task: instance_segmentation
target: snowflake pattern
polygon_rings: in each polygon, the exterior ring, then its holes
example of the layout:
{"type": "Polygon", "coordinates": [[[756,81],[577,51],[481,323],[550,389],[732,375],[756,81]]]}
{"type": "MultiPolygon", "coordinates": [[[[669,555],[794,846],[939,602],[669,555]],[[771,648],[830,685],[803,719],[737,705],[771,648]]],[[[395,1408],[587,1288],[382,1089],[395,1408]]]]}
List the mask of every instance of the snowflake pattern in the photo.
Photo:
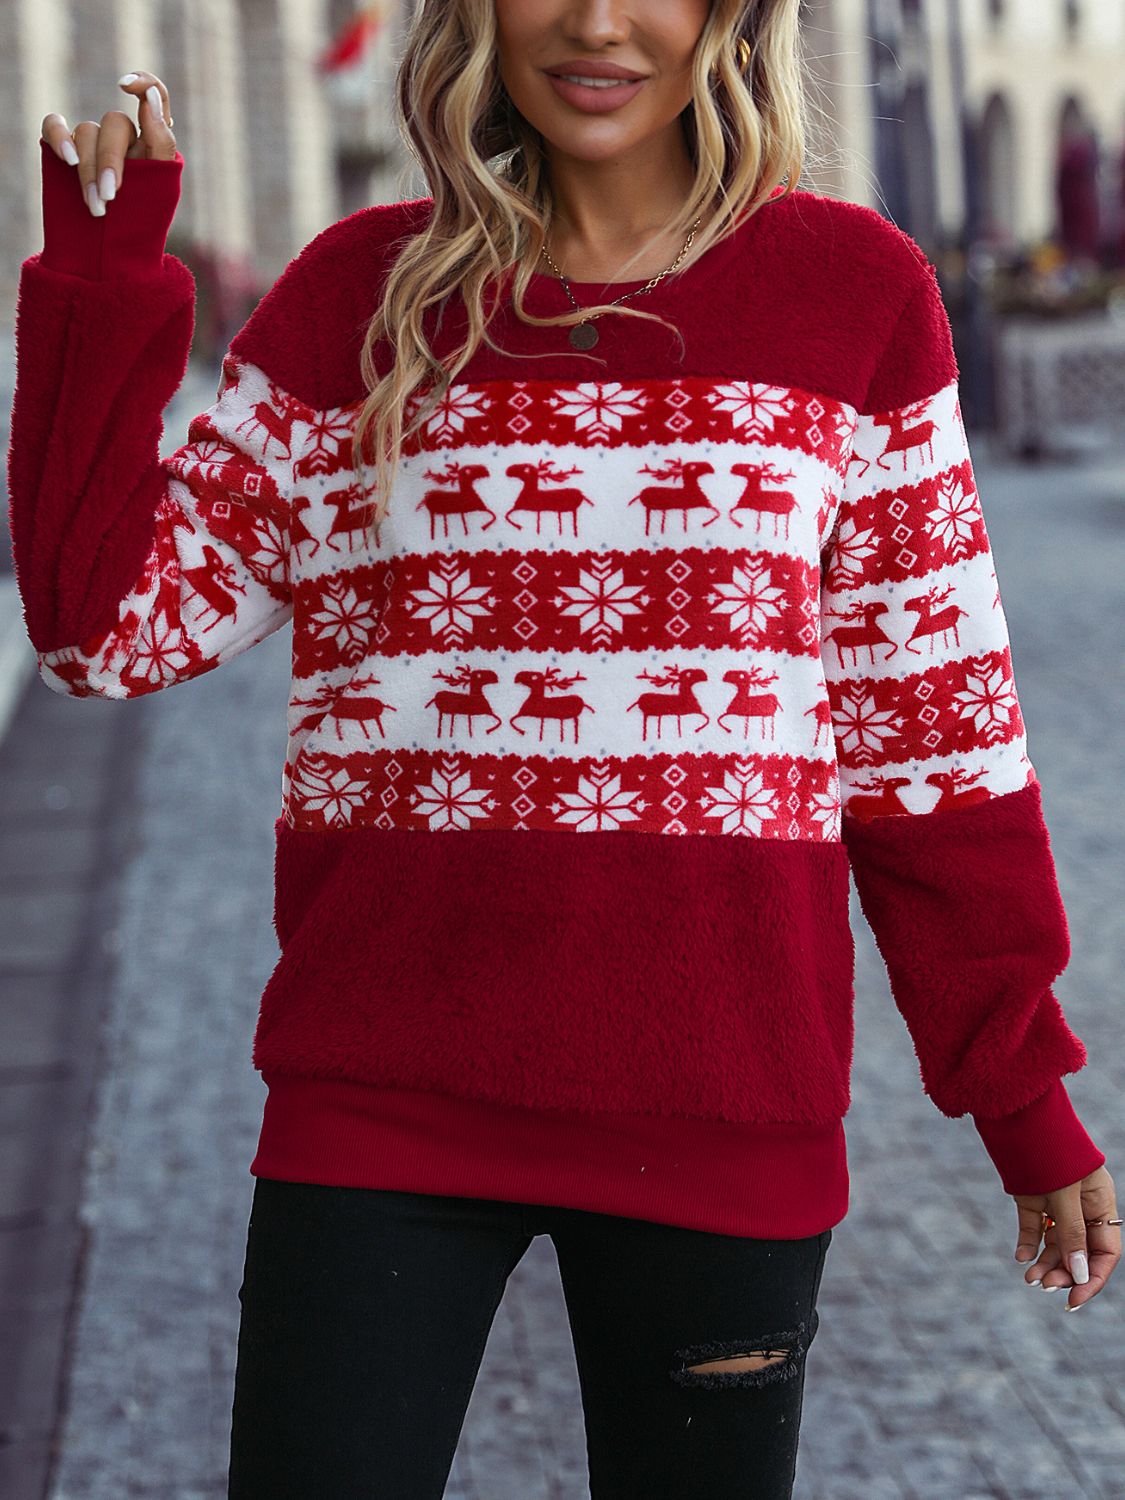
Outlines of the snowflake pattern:
{"type": "Polygon", "coordinates": [[[307,479],[313,476],[333,473],[347,457],[349,462],[355,415],[351,408],[336,408],[321,412],[297,412],[305,418],[305,439],[294,464],[294,474],[299,479],[307,479]]]}
{"type": "Polygon", "coordinates": [[[627,388],[618,383],[583,383],[574,388],[560,390],[551,403],[559,414],[572,420],[576,431],[582,434],[587,441],[603,441],[622,429],[625,418],[638,415],[643,409],[646,399],[644,390],[627,388]]]}
{"type": "Polygon", "coordinates": [[[966,673],[966,687],[953,695],[953,700],[965,718],[971,721],[974,733],[985,744],[992,744],[1006,737],[1019,716],[1019,712],[1013,678],[1002,664],[990,669],[986,666],[976,672],[966,673]]]}
{"type": "Polygon", "coordinates": [[[369,601],[361,599],[346,575],[335,575],[327,580],[321,592],[322,607],[310,612],[308,628],[311,636],[321,645],[330,645],[349,666],[362,657],[377,620],[377,612],[369,601]]]}
{"type": "Polygon", "coordinates": [[[704,788],[710,804],[705,806],[705,816],[721,818],[721,833],[760,836],[764,823],[777,816],[778,793],[766,787],[761,771],[737,762],[724,776],[720,785],[704,788]]]}
{"type": "Polygon", "coordinates": [[[257,545],[254,551],[246,554],[246,565],[252,576],[264,585],[268,585],[280,590],[288,584],[289,564],[288,537],[286,533],[272,516],[257,516],[253,522],[252,531],[257,545]]]}
{"type": "MultiPolygon", "coordinates": [[[[489,403],[487,396],[483,393],[471,390],[463,385],[452,385],[435,404],[432,411],[423,424],[424,440],[427,446],[448,445],[463,433],[469,420],[481,416],[487,411],[489,403]]],[[[410,404],[412,410],[409,420],[413,419],[422,403],[420,398],[413,398],[410,404]]]]}
{"type": "Polygon", "coordinates": [[[578,584],[561,586],[555,598],[564,601],[559,612],[564,616],[577,619],[582,633],[589,635],[598,646],[609,646],[623,629],[625,616],[640,616],[649,603],[649,597],[642,586],[625,584],[623,572],[613,559],[595,559],[588,569],[580,571],[578,584]]]}
{"type": "Polygon", "coordinates": [[[730,414],[734,425],[744,438],[764,440],[771,435],[778,424],[792,415],[794,394],[782,387],[760,385],[748,382],[735,382],[717,386],[712,400],[716,409],[730,414]]]}
{"type": "Polygon", "coordinates": [[[429,783],[415,787],[413,802],[414,811],[425,817],[431,831],[462,830],[470,827],[473,820],[486,820],[496,803],[492,794],[485,789],[473,786],[470,770],[463,768],[459,757],[443,757],[441,762],[434,770],[429,783]]]}
{"type": "Polygon", "coordinates": [[[874,525],[860,526],[853,515],[841,516],[835,534],[831,562],[830,584],[836,590],[856,587],[861,581],[865,566],[878,553],[879,539],[874,525]]]}
{"type": "Polygon", "coordinates": [[[951,474],[942,477],[936,484],[936,503],[927,513],[932,525],[933,535],[946,549],[951,560],[959,560],[970,554],[974,538],[975,525],[981,518],[976,490],[969,488],[956,476],[951,474]]]}
{"type": "Polygon", "coordinates": [[[593,763],[587,776],[580,778],[576,792],[556,798],[558,824],[580,831],[603,831],[609,828],[619,828],[635,820],[645,807],[637,792],[628,792],[622,787],[620,776],[606,763],[593,763]]]}
{"type": "Polygon", "coordinates": [[[331,763],[324,757],[310,755],[299,759],[293,781],[293,787],[305,809],[321,817],[329,827],[345,827],[352,823],[353,813],[365,803],[367,785],[366,781],[353,777],[344,765],[331,763]]]}
{"type": "Polygon", "coordinates": [[[730,583],[720,582],[712,592],[715,612],[729,616],[732,631],[744,647],[762,644],[770,624],[782,619],[785,591],[770,583],[771,567],[767,559],[735,567],[730,583]]]}
{"type": "Polygon", "coordinates": [[[839,704],[833,711],[835,734],[842,751],[859,763],[872,763],[877,759],[884,744],[901,733],[901,725],[893,711],[878,708],[873,695],[860,685],[847,688],[841,695],[839,704]]]}
{"type": "Polygon", "coordinates": [[[814,790],[808,795],[807,804],[810,817],[824,839],[834,838],[838,828],[841,808],[839,778],[833,771],[828,789],[824,791],[814,790]]]}
{"type": "Polygon", "coordinates": [[[415,587],[406,595],[405,607],[414,618],[429,622],[431,634],[448,649],[460,648],[471,635],[474,621],[486,617],[495,606],[495,598],[486,586],[473,583],[469,571],[455,560],[438,559],[435,566],[430,569],[426,588],[415,587]]]}
{"type": "Polygon", "coordinates": [[[145,684],[147,688],[153,689],[174,681],[189,667],[192,659],[182,628],[164,623],[158,613],[146,621],[140,633],[130,674],[145,684]]]}

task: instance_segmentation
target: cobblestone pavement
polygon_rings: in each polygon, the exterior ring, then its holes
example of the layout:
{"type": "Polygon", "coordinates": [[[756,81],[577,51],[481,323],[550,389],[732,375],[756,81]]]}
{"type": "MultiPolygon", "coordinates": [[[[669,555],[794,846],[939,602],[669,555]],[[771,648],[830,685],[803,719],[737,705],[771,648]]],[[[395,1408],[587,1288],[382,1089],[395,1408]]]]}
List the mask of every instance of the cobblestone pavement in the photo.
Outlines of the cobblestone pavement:
{"type": "MultiPolygon", "coordinates": [[[[195,683],[127,704],[58,704],[77,742],[105,732],[106,716],[128,715],[139,760],[114,811],[115,840],[103,844],[115,900],[90,948],[112,955],[98,1036],[83,1045],[93,1090],[79,1218],[82,1246],[68,1327],[52,1500],[216,1500],[225,1494],[229,1409],[253,1151],[264,1090],[249,1061],[258,998],[277,954],[271,923],[272,825],[279,796],[289,638],[287,630],[195,683]]],[[[945,1120],[922,1093],[910,1039],[889,995],[882,965],[855,903],[858,956],[856,1049],[848,1136],[853,1198],[829,1253],[809,1367],[796,1495],[802,1500],[1019,1500],[1125,1496],[1125,1281],[1070,1317],[1057,1297],[1025,1289],[1013,1256],[1016,1214],[968,1120],[945,1120]]],[[[1125,1066],[1119,1047],[1123,888],[1121,576],[1125,575],[1125,481],[1110,468],[992,466],[982,437],[973,447],[1012,638],[1016,675],[1070,922],[1074,957],[1057,988],[1070,1022],[1090,1048],[1091,1066],[1066,1080],[1079,1111],[1116,1170],[1125,1066]]],[[[513,1275],[496,1319],[447,1490],[448,1500],[581,1500],[587,1493],[577,1377],[551,1242],[539,1238],[513,1275]]],[[[23,913],[14,892],[5,898],[6,943],[23,913]]],[[[5,1122],[11,1130],[16,1099],[8,1086],[5,1122]]],[[[174,408],[169,431],[187,423],[174,408]]]]}

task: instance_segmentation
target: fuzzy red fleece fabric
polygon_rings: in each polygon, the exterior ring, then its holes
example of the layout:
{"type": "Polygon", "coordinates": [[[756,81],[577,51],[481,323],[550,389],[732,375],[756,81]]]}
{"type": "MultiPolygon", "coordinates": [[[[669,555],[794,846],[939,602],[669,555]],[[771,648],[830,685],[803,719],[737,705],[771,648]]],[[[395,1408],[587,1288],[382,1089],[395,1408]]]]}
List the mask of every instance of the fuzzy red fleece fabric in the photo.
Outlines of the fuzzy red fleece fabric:
{"type": "MultiPolygon", "coordinates": [[[[1009,1193],[1043,1193],[1078,1180],[1106,1160],[1078,1120],[1061,1078],[1087,1061],[1051,987],[1069,960],[1069,936],[1015,685],[1005,619],[960,410],[952,340],[934,269],[915,242],[872,210],[802,190],[776,193],[697,263],[626,303],[674,324],[603,316],[591,351],[517,317],[506,277],[489,336],[406,441],[387,520],[369,535],[349,440],[363,397],[361,345],[397,251],[426,226],[431,199],[367,208],[325,229],[290,263],[227,350],[219,392],[173,457],[159,458],[162,413],[185,373],[195,311],[192,275],[164,249],[184,162],[131,161],[104,219],[89,216],[72,170],[43,146],[45,248],[21,267],[9,475],[17,577],[42,677],[55,692],[124,698],[190,681],[292,622],[293,678],[275,846],[277,963],[263,994],[252,1056],[269,1089],[253,1173],[287,1179],[553,1203],[737,1235],[795,1238],[819,1233],[845,1216],[855,975],[848,884],[853,881],[917,1053],[922,1087],[945,1116],[970,1115],[1009,1193]]],[[[467,333],[460,296],[426,312],[427,337],[447,361],[467,333]]],[[[534,274],[525,311],[548,316],[571,306],[554,276],[534,274]]],[[[599,300],[600,285],[571,282],[580,306],[599,300]]]]}

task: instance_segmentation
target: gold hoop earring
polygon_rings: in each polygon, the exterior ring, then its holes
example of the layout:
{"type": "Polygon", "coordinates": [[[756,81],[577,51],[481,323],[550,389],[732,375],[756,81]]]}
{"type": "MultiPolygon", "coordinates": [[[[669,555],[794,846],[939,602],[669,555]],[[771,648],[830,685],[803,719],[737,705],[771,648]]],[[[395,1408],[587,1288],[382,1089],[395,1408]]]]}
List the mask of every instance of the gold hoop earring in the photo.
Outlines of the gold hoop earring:
{"type": "Polygon", "coordinates": [[[745,37],[738,39],[738,67],[741,72],[745,72],[750,62],[752,54],[750,46],[745,37]]]}

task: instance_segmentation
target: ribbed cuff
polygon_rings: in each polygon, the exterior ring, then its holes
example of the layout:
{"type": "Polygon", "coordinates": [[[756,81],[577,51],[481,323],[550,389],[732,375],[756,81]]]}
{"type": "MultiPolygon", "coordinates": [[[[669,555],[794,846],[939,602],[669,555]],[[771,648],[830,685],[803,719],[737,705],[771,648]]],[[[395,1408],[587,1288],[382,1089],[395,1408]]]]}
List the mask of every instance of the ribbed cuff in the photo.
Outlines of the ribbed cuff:
{"type": "Polygon", "coordinates": [[[1105,1154],[1096,1146],[1079,1119],[1061,1078],[1055,1079],[1046,1092],[1022,1108],[1000,1117],[971,1117],[989,1155],[1000,1174],[1005,1192],[1014,1195],[1036,1195],[1051,1192],[1079,1181],[1106,1161],[1105,1154]]]}
{"type": "Polygon", "coordinates": [[[179,150],[173,159],[126,158],[116,197],[107,204],[104,216],[92,216],[82,193],[77,167],[65,163],[45,141],[41,140],[44,246],[38,263],[48,269],[94,281],[150,278],[161,274],[165,243],[179,201],[184,160],[179,150]]]}

